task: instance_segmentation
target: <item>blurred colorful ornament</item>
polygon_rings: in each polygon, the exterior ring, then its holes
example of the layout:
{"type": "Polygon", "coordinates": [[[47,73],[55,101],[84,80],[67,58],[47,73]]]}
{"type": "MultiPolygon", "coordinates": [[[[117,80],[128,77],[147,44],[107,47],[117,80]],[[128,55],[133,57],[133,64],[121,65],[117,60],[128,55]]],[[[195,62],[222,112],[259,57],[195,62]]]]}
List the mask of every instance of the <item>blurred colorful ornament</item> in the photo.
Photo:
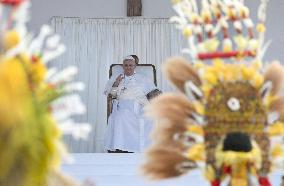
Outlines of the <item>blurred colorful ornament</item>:
{"type": "Polygon", "coordinates": [[[147,159],[143,167],[144,173],[152,179],[162,179],[181,175],[196,168],[205,170],[205,176],[212,186],[228,185],[233,186],[271,186],[267,175],[277,169],[284,170],[284,96],[283,92],[284,80],[284,67],[277,62],[270,63],[264,66],[262,60],[267,47],[264,45],[265,21],[266,15],[265,10],[267,6],[268,0],[261,0],[258,14],[259,24],[255,27],[249,16],[249,11],[242,1],[203,0],[200,2],[193,0],[174,1],[173,6],[178,15],[171,19],[183,33],[189,43],[188,48],[184,49],[191,57],[190,63],[183,58],[173,58],[164,64],[164,73],[180,92],[162,95],[153,101],[146,109],[146,114],[156,121],[156,125],[153,137],[153,144],[147,152],[147,159]],[[189,130],[194,127],[201,127],[201,130],[189,130]],[[254,29],[258,32],[257,37],[254,36],[254,29]],[[191,14],[196,17],[194,22],[191,18],[191,14]],[[223,44],[222,48],[218,46],[221,42],[223,44]]]}
{"type": "Polygon", "coordinates": [[[16,6],[20,5],[23,1],[28,1],[26,0],[1,0],[0,3],[6,5],[16,6]]]}
{"type": "Polygon", "coordinates": [[[53,68],[48,68],[47,63],[62,54],[65,50],[65,46],[60,43],[60,36],[54,35],[52,30],[48,25],[43,26],[39,35],[34,38],[27,32],[26,23],[28,15],[27,11],[29,6],[29,1],[2,0],[0,4],[1,8],[8,5],[17,8],[13,10],[7,9],[7,14],[2,16],[0,22],[2,35],[0,37],[1,45],[2,49],[0,53],[0,184],[15,186],[30,186],[34,185],[39,186],[47,185],[54,186],[69,185],[67,186],[75,185],[75,183],[58,171],[62,159],[66,155],[66,151],[61,139],[63,135],[71,135],[76,139],[86,139],[91,129],[90,125],[86,123],[76,123],[72,118],[73,115],[84,114],[86,110],[79,95],[75,92],[83,90],[84,86],[81,82],[72,82],[77,72],[77,67],[69,67],[60,72],[53,68]]]}

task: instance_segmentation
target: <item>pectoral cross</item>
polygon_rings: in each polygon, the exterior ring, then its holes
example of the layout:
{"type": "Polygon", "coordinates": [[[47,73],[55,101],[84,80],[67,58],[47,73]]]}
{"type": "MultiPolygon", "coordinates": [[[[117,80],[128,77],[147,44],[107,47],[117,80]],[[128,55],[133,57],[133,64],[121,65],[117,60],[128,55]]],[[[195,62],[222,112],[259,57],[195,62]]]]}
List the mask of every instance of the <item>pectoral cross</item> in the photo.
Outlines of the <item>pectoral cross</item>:
{"type": "Polygon", "coordinates": [[[141,0],[127,0],[127,15],[128,17],[137,16],[141,16],[142,14],[142,4],[141,0]]]}

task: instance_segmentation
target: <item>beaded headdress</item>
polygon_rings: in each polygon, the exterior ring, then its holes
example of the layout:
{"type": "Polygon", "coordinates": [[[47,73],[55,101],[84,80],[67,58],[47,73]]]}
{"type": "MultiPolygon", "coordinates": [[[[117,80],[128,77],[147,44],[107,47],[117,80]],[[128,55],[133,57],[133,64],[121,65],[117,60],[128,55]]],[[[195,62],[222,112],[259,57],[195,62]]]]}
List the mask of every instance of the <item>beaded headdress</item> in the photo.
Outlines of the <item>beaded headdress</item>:
{"type": "Polygon", "coordinates": [[[183,58],[171,58],[164,66],[164,71],[167,77],[180,92],[164,94],[153,100],[146,110],[148,115],[155,119],[156,125],[153,135],[153,144],[147,152],[148,158],[143,168],[145,174],[156,179],[179,176],[195,168],[203,169],[208,180],[213,186],[217,186],[222,184],[234,186],[258,185],[265,186],[270,185],[268,175],[272,170],[284,168],[284,106],[283,86],[284,82],[284,68],[277,62],[273,62],[268,65],[263,65],[263,57],[268,45],[264,43],[265,25],[267,0],[261,1],[258,13],[259,23],[255,26],[249,15],[249,10],[242,0],[204,0],[200,1],[190,0],[175,0],[172,5],[178,14],[171,19],[182,32],[190,46],[182,51],[190,55],[190,63],[183,58]]]}

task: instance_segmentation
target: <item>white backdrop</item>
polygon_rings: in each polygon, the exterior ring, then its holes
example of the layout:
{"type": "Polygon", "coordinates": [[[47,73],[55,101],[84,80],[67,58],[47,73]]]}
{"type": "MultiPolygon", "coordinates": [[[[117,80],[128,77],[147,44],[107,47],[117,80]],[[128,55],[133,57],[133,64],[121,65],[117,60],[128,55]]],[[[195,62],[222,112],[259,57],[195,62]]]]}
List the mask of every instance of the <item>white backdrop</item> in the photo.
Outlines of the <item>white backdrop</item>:
{"type": "Polygon", "coordinates": [[[63,42],[67,47],[67,52],[51,65],[60,68],[69,65],[77,65],[79,68],[79,74],[76,80],[83,81],[86,85],[86,90],[81,94],[88,110],[86,115],[75,118],[81,121],[87,121],[93,126],[93,130],[87,141],[74,141],[70,138],[64,138],[69,147],[69,150],[73,152],[102,152],[104,134],[106,126],[106,97],[103,96],[103,90],[108,78],[109,66],[114,63],[121,63],[123,56],[131,54],[136,54],[140,59],[140,63],[149,64],[155,64],[157,71],[157,79],[158,87],[163,91],[169,91],[170,87],[162,75],[160,70],[161,64],[166,59],[171,56],[179,55],[182,47],[183,39],[179,31],[172,24],[168,23],[168,19],[132,18],[111,18],[93,19],[75,18],[53,17],[51,23],[56,32],[62,37],[63,42]]]}

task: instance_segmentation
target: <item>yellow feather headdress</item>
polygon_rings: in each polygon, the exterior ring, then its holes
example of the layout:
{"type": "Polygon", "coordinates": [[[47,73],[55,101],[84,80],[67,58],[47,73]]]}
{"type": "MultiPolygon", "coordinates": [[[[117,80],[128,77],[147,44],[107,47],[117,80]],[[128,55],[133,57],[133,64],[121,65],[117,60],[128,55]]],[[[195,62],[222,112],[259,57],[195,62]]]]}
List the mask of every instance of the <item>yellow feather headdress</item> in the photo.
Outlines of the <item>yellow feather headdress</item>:
{"type": "Polygon", "coordinates": [[[85,138],[90,130],[89,124],[82,124],[78,125],[69,117],[75,114],[84,114],[85,108],[79,96],[75,94],[70,94],[71,92],[80,90],[84,87],[82,83],[72,83],[72,79],[78,70],[74,67],[67,68],[61,72],[56,72],[56,69],[47,69],[47,63],[63,53],[65,49],[64,45],[60,43],[60,36],[54,35],[50,27],[46,25],[42,27],[41,31],[38,37],[34,38],[27,32],[26,25],[28,14],[28,10],[30,3],[28,0],[0,0],[0,28],[1,32],[0,39],[0,185],[18,186],[63,185],[76,185],[72,181],[61,175],[58,169],[65,152],[65,148],[61,141],[62,134],[70,134],[77,138],[85,138]]]}
{"type": "Polygon", "coordinates": [[[148,151],[148,160],[143,167],[144,173],[154,179],[159,179],[181,175],[195,168],[202,168],[208,181],[214,186],[225,184],[236,186],[256,185],[269,186],[268,174],[275,169],[284,169],[284,144],[283,103],[284,67],[277,62],[273,62],[266,66],[262,65],[262,57],[267,47],[264,43],[265,25],[265,11],[268,0],[262,0],[258,12],[259,23],[255,27],[249,16],[249,10],[242,0],[202,0],[199,7],[196,0],[175,0],[172,4],[178,15],[171,18],[187,39],[189,44],[189,48],[182,50],[191,55],[190,64],[184,58],[172,58],[164,64],[164,73],[174,86],[178,88],[181,92],[162,95],[153,101],[146,109],[148,115],[156,121],[156,126],[153,135],[153,145],[148,151]]]}

